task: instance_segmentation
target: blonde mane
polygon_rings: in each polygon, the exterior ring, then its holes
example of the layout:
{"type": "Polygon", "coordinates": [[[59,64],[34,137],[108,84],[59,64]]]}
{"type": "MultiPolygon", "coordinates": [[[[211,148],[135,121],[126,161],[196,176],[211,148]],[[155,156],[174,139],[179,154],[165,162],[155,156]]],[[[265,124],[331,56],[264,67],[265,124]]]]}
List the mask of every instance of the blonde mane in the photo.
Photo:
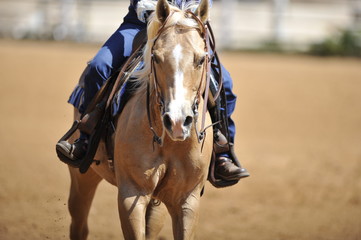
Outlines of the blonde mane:
{"type": "MultiPolygon", "coordinates": [[[[150,17],[149,22],[147,28],[147,32],[148,40],[143,50],[143,59],[144,63],[142,69],[139,70],[133,73],[132,79],[136,84],[139,90],[145,89],[151,70],[151,51],[155,40],[158,34],[159,29],[162,27],[162,23],[157,19],[155,11],[150,17]]],[[[198,3],[194,1],[185,3],[183,2],[182,6],[179,8],[173,4],[171,4],[171,13],[173,13],[167,21],[165,27],[178,26],[188,28],[199,28],[199,23],[195,20],[186,16],[185,11],[193,11],[198,7],[198,3]]]]}

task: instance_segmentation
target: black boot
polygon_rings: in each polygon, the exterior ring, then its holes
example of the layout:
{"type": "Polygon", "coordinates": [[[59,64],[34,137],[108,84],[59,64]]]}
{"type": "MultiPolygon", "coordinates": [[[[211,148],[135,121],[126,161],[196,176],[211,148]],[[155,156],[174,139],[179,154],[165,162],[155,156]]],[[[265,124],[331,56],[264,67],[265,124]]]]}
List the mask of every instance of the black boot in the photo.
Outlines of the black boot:
{"type": "Polygon", "coordinates": [[[214,172],[215,177],[226,181],[230,181],[235,180],[237,181],[243,178],[250,176],[249,172],[244,168],[240,164],[234,152],[233,144],[228,142],[227,138],[222,134],[220,130],[216,129],[214,131],[214,150],[216,154],[215,165],[215,174],[214,172]]]}
{"type": "Polygon", "coordinates": [[[215,168],[215,177],[218,178],[228,181],[237,180],[237,181],[243,178],[250,176],[250,175],[246,169],[238,166],[235,164],[231,158],[223,156],[218,156],[220,157],[216,157],[215,168]]]}
{"type": "Polygon", "coordinates": [[[87,150],[88,141],[84,139],[78,139],[72,144],[68,143],[70,142],[65,141],[61,141],[56,144],[56,149],[59,159],[65,163],[71,166],[76,167],[78,168],[86,154],[87,150]]]}

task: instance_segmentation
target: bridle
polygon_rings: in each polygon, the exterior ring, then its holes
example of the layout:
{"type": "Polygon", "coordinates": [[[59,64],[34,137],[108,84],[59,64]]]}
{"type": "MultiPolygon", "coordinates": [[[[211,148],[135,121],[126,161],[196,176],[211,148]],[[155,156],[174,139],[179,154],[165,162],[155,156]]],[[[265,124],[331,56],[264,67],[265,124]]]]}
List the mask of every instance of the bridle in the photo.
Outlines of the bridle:
{"type": "MultiPolygon", "coordinates": [[[[211,59],[209,51],[210,47],[210,43],[208,35],[208,25],[204,24],[194,13],[190,11],[186,11],[185,13],[197,22],[200,27],[200,33],[203,40],[205,44],[205,49],[206,55],[203,64],[201,79],[195,98],[194,97],[192,108],[194,116],[194,124],[196,133],[198,137],[198,141],[200,142],[205,139],[205,132],[208,127],[215,125],[213,124],[205,128],[205,121],[207,109],[207,101],[209,93],[210,75],[210,59],[211,59]],[[204,103],[202,113],[201,131],[198,131],[197,127],[198,113],[198,109],[199,105],[203,92],[201,92],[204,81],[206,81],[204,92],[204,103]]],[[[160,109],[161,114],[164,115],[164,102],[161,91],[160,86],[158,82],[155,64],[154,48],[155,44],[164,31],[173,25],[167,27],[167,23],[174,13],[175,12],[171,12],[165,20],[163,24],[158,31],[153,43],[151,50],[151,64],[150,69],[149,79],[153,78],[154,89],[156,97],[156,101],[160,109]]],[[[154,142],[162,146],[163,142],[164,134],[164,126],[162,137],[159,137],[153,127],[151,119],[150,110],[150,81],[148,81],[147,86],[147,111],[149,126],[153,134],[153,151],[154,149],[154,142]]]]}

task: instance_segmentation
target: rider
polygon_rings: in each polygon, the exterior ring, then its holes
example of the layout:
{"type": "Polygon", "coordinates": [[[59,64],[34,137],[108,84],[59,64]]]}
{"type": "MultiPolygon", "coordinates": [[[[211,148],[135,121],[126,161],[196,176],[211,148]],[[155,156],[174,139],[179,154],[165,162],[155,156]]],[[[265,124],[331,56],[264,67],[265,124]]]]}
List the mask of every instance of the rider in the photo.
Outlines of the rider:
{"type": "MultiPolygon", "coordinates": [[[[84,82],[83,86],[77,86],[71,95],[68,102],[74,105],[83,114],[96,93],[111,75],[115,71],[125,62],[127,57],[131,55],[133,39],[138,32],[146,27],[146,17],[150,10],[154,10],[156,1],[151,2],[148,0],[130,0],[130,4],[128,14],[124,17],[124,21],[105,43],[94,57],[88,64],[82,75],[84,82]]],[[[216,154],[216,167],[215,174],[220,178],[226,180],[237,180],[249,176],[248,171],[244,168],[235,165],[229,152],[224,152],[216,154]]],[[[67,163],[72,166],[71,162],[81,159],[85,156],[87,148],[89,136],[81,131],[80,137],[72,144],[66,141],[60,141],[56,146],[57,150],[61,151],[69,160],[67,163]]],[[[226,94],[226,98],[228,114],[230,141],[234,144],[235,128],[234,121],[229,117],[233,112],[235,107],[236,97],[232,92],[232,80],[229,73],[222,67],[223,82],[226,94]]],[[[173,4],[180,6],[191,0],[172,0],[173,4]]]]}

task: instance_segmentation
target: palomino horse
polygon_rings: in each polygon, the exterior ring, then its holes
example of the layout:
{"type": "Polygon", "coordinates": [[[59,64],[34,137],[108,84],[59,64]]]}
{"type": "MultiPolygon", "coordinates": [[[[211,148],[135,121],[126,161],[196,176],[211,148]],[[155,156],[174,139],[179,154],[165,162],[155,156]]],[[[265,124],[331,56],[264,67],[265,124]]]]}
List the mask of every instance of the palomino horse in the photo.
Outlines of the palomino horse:
{"type": "MultiPolygon", "coordinates": [[[[211,130],[207,130],[207,135],[201,142],[195,128],[200,129],[201,122],[197,120],[197,110],[204,107],[202,95],[206,88],[206,77],[208,69],[207,41],[204,36],[206,31],[204,25],[208,18],[208,0],[202,0],[194,14],[171,6],[166,0],[159,0],[155,12],[148,25],[148,40],[144,52],[144,67],[137,75],[137,82],[139,86],[116,121],[116,130],[114,136],[114,170],[108,167],[105,143],[100,144],[95,159],[100,160],[100,165],[93,164],[85,174],[80,174],[78,170],[69,166],[71,177],[71,189],[69,199],[69,210],[72,217],[70,231],[71,239],[86,239],[88,234],[87,219],[92,200],[99,182],[103,179],[118,187],[118,203],[121,225],[125,239],[154,239],[161,229],[167,209],[172,218],[174,239],[193,239],[199,212],[199,205],[201,193],[206,181],[212,152],[213,135],[211,130]],[[161,135],[161,145],[152,145],[155,134],[161,135]],[[154,199],[162,204],[154,204],[154,199]]],[[[204,120],[207,125],[212,123],[207,113],[204,120]]]]}

